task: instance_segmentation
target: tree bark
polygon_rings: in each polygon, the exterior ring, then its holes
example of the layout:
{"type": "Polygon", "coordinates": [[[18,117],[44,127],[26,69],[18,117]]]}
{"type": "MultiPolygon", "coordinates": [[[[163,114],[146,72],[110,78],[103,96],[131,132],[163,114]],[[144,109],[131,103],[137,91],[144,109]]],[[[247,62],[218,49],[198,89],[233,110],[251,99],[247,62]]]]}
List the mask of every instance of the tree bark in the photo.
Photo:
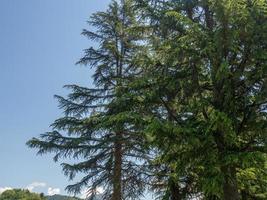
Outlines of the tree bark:
{"type": "Polygon", "coordinates": [[[182,200],[180,189],[180,187],[172,180],[171,179],[170,186],[171,200],[182,200]]]}
{"type": "Polygon", "coordinates": [[[122,178],[122,146],[121,141],[120,139],[122,134],[120,133],[116,133],[115,147],[114,152],[114,170],[113,185],[113,189],[112,200],[122,200],[122,186],[121,182],[122,178]]]}
{"type": "MultiPolygon", "coordinates": [[[[218,159],[221,160],[221,172],[224,178],[223,187],[223,200],[239,200],[242,198],[241,197],[238,190],[236,174],[236,168],[232,166],[226,165],[223,163],[222,159],[218,159]]],[[[222,134],[219,130],[216,134],[213,135],[220,155],[221,156],[224,154],[226,146],[224,139],[223,132],[222,134]]]]}
{"type": "Polygon", "coordinates": [[[241,192],[242,200],[248,200],[249,199],[248,195],[245,190],[242,190],[241,192]]]}
{"type": "Polygon", "coordinates": [[[226,200],[240,200],[241,198],[241,197],[238,191],[236,176],[236,171],[233,167],[223,166],[221,169],[224,175],[223,193],[223,199],[226,200]]]}

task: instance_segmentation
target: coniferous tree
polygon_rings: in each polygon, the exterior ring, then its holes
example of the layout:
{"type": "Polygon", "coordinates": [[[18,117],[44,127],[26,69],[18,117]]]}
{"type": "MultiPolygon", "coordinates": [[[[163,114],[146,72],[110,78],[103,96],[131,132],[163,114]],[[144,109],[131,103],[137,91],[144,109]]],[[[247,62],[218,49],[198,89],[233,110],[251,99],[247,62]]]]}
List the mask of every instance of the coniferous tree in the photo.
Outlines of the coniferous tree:
{"type": "Polygon", "coordinates": [[[126,199],[138,199],[141,194],[145,191],[144,178],[142,171],[142,165],[146,154],[146,150],[142,148],[143,139],[141,134],[138,134],[139,129],[139,125],[132,125],[134,120],[136,122],[130,102],[122,95],[125,87],[140,73],[140,69],[136,65],[134,61],[136,56],[140,50],[139,43],[142,38],[140,33],[134,29],[138,24],[138,19],[133,9],[131,0],[126,0],[119,2],[113,0],[106,12],[98,12],[92,16],[88,23],[97,30],[95,31],[84,30],[82,34],[91,40],[96,42],[96,46],[85,50],[85,54],[77,64],[88,65],[95,71],[93,76],[94,80],[95,88],[88,88],[75,85],[69,85],[65,86],[72,91],[67,98],[56,96],[59,101],[59,107],[64,110],[65,116],[55,121],[52,125],[54,131],[41,135],[41,138],[34,138],[27,143],[30,147],[39,149],[38,154],[51,153],[56,153],[54,158],[56,161],[61,158],[73,158],[78,161],[74,164],[66,163],[62,164],[64,172],[72,181],[77,173],[83,173],[84,177],[78,182],[67,187],[68,191],[76,194],[80,192],[82,188],[88,188],[88,193],[93,198],[97,192],[99,187],[104,188],[103,199],[119,200],[126,199]]]}
{"type": "MultiPolygon", "coordinates": [[[[173,58],[168,57],[169,61],[163,57],[164,55],[162,51],[166,41],[172,36],[175,25],[174,21],[166,17],[166,12],[173,8],[173,4],[171,1],[159,0],[150,1],[144,0],[136,0],[136,5],[141,11],[141,15],[146,21],[146,28],[148,34],[147,38],[148,38],[147,42],[150,46],[149,56],[143,55],[146,58],[143,64],[146,69],[143,78],[140,82],[141,86],[139,84],[135,89],[139,90],[138,86],[142,88],[146,88],[146,90],[142,92],[141,96],[147,96],[145,101],[141,103],[147,104],[141,108],[142,111],[146,110],[146,113],[152,113],[159,118],[164,120],[168,123],[175,123],[177,120],[172,107],[175,101],[176,96],[180,89],[179,78],[187,76],[182,74],[188,72],[184,71],[178,71],[175,66],[168,66],[173,59],[173,58]],[[168,88],[169,85],[172,88],[168,88]]],[[[197,190],[193,189],[191,185],[195,184],[194,177],[190,174],[185,174],[178,176],[173,163],[169,162],[167,157],[165,148],[169,149],[170,147],[168,142],[162,142],[161,138],[158,144],[151,143],[152,148],[157,150],[153,161],[150,166],[153,174],[153,180],[152,189],[156,191],[163,199],[179,200],[198,194],[197,190]]],[[[184,2],[179,2],[180,8],[185,10],[184,2]]],[[[168,157],[176,156],[168,154],[168,157]]],[[[157,121],[156,125],[160,125],[157,121]]],[[[177,162],[177,158],[173,161],[177,162]]]]}
{"type": "MultiPolygon", "coordinates": [[[[145,131],[153,141],[151,144],[159,149],[158,161],[161,166],[171,168],[169,175],[178,187],[168,189],[166,197],[173,199],[183,199],[189,197],[183,196],[178,197],[182,188],[188,196],[198,194],[204,199],[223,199],[227,200],[248,199],[266,199],[266,176],[264,172],[266,168],[266,96],[266,30],[267,24],[266,17],[267,3],[261,0],[251,1],[236,0],[210,1],[205,0],[157,1],[135,0],[147,15],[155,30],[150,39],[151,50],[144,65],[146,69],[143,79],[138,82],[139,86],[132,87],[142,98],[142,102],[146,102],[146,112],[149,124],[145,131]],[[151,8],[155,5],[150,3],[156,3],[156,10],[151,8]],[[177,194],[172,194],[172,190],[177,194]]],[[[154,174],[158,177],[163,174],[154,174]]]]}

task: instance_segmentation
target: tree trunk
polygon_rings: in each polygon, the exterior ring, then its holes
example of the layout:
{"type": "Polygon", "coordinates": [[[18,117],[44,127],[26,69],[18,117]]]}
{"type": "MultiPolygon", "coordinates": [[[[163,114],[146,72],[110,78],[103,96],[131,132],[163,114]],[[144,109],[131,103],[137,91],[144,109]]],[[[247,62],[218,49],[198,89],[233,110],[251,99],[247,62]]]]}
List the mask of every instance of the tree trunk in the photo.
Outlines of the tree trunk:
{"type": "Polygon", "coordinates": [[[170,186],[171,200],[182,200],[180,189],[180,188],[172,179],[170,182],[170,186]]]}
{"type": "Polygon", "coordinates": [[[226,200],[240,200],[241,198],[239,193],[238,190],[236,176],[236,170],[234,168],[226,166],[223,166],[222,169],[222,171],[224,175],[223,193],[223,199],[226,200]]]}
{"type": "MultiPolygon", "coordinates": [[[[224,178],[223,187],[223,200],[241,200],[241,197],[238,191],[237,181],[236,174],[236,168],[232,166],[226,165],[223,163],[222,158],[218,159],[221,161],[221,172],[224,178]]],[[[213,135],[220,155],[219,154],[220,158],[224,154],[226,145],[224,141],[224,135],[222,132],[218,131],[217,133],[213,135]]]]}
{"type": "Polygon", "coordinates": [[[122,150],[121,137],[121,133],[116,133],[115,147],[114,152],[114,170],[113,185],[113,189],[112,200],[122,200],[122,187],[121,183],[122,177],[122,150]]]}
{"type": "Polygon", "coordinates": [[[248,200],[249,198],[247,192],[244,190],[241,191],[242,200],[248,200]]]}

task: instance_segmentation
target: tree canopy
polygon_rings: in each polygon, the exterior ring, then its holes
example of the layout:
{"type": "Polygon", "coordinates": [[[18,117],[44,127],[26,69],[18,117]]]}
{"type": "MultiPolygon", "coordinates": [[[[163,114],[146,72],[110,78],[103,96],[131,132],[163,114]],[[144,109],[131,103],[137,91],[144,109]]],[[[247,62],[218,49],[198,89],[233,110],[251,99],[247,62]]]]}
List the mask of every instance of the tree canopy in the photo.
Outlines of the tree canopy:
{"type": "Polygon", "coordinates": [[[0,194],[0,200],[45,200],[45,197],[42,195],[34,193],[32,193],[28,190],[17,189],[13,189],[11,190],[7,190],[0,194]]]}
{"type": "Polygon", "coordinates": [[[65,116],[55,121],[52,131],[29,141],[27,145],[39,149],[40,154],[54,152],[56,160],[70,157],[78,160],[77,164],[62,163],[64,173],[72,180],[77,173],[84,173],[84,178],[76,184],[66,187],[70,192],[79,193],[82,187],[87,187],[90,194],[94,194],[98,187],[103,187],[105,192],[104,198],[113,200],[138,199],[147,190],[155,192],[157,197],[164,200],[179,200],[196,198],[206,200],[263,200],[267,198],[267,35],[267,2],[262,0],[123,0],[111,2],[108,11],[95,13],[89,22],[97,31],[84,30],[82,34],[97,43],[97,48],[85,49],[85,56],[77,63],[91,66],[94,71],[95,88],[90,88],[73,85],[65,86],[73,91],[66,98],[57,96],[61,107],[65,112],[65,116]]]}

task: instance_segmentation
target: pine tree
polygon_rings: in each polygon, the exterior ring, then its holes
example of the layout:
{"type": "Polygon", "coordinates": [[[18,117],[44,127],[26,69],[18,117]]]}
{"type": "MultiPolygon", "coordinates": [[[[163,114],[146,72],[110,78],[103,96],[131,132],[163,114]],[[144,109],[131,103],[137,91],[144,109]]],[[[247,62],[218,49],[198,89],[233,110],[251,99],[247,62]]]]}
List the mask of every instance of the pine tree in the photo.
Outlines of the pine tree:
{"type": "Polygon", "coordinates": [[[60,96],[56,96],[59,102],[59,107],[64,110],[65,116],[55,121],[52,125],[54,131],[41,135],[41,138],[34,138],[27,143],[30,147],[39,149],[38,154],[51,153],[55,153],[54,161],[56,161],[61,158],[70,158],[76,161],[74,164],[66,163],[62,163],[64,173],[70,180],[74,179],[77,173],[81,173],[85,175],[80,181],[72,185],[67,186],[68,191],[75,194],[80,193],[83,188],[88,188],[88,193],[93,198],[97,192],[99,187],[104,189],[103,199],[119,200],[126,199],[138,199],[141,194],[145,191],[144,178],[144,173],[142,173],[142,166],[145,161],[146,151],[143,147],[143,137],[139,133],[140,125],[131,125],[137,120],[134,116],[134,110],[127,98],[123,97],[123,93],[128,84],[140,73],[140,69],[136,65],[134,61],[136,56],[141,49],[139,44],[142,39],[141,34],[135,30],[139,22],[133,9],[131,0],[120,1],[122,2],[112,1],[107,12],[98,12],[93,15],[88,23],[97,30],[95,31],[84,30],[82,34],[91,40],[96,42],[96,46],[85,50],[85,54],[77,64],[88,65],[95,71],[93,76],[94,80],[95,88],[88,88],[75,85],[67,85],[66,88],[72,91],[66,98],[60,96]]]}
{"type": "MultiPolygon", "coordinates": [[[[170,175],[179,187],[173,190],[171,186],[167,192],[167,199],[180,194],[179,190],[184,189],[188,196],[198,194],[205,199],[223,199],[227,200],[250,199],[266,199],[266,177],[263,172],[266,168],[266,126],[267,84],[266,57],[267,8],[266,1],[259,0],[253,1],[236,0],[210,1],[205,0],[175,1],[152,1],[161,4],[160,10],[151,9],[151,1],[137,0],[142,9],[147,15],[155,30],[150,39],[151,50],[144,65],[146,70],[143,77],[132,88],[142,99],[146,104],[146,113],[149,124],[145,130],[149,136],[154,146],[160,150],[158,161],[162,167],[171,167],[170,175]],[[172,195],[172,190],[177,194],[172,195]]],[[[187,198],[182,196],[177,199],[187,198]]],[[[157,4],[155,8],[159,8],[157,4]]]]}
{"type": "MultiPolygon", "coordinates": [[[[148,39],[147,43],[151,46],[149,56],[142,55],[146,57],[143,64],[147,70],[145,74],[136,89],[139,90],[138,86],[142,88],[146,88],[146,90],[141,92],[140,96],[147,96],[145,102],[146,105],[140,108],[141,112],[150,108],[152,109],[146,112],[156,114],[157,118],[166,120],[166,123],[176,123],[177,119],[174,115],[172,105],[174,104],[177,93],[180,88],[179,80],[185,71],[176,71],[175,67],[169,65],[173,58],[168,57],[169,61],[162,56],[164,56],[163,52],[165,43],[173,33],[173,29],[176,28],[174,21],[166,17],[166,12],[175,7],[171,1],[157,0],[152,1],[142,0],[136,0],[136,5],[141,11],[142,16],[146,21],[146,29],[148,33],[148,39]],[[171,88],[165,87],[170,86],[171,88]]],[[[166,149],[170,148],[169,144],[160,138],[157,145],[152,144],[152,149],[157,148],[156,153],[153,161],[150,166],[154,172],[152,188],[154,190],[164,199],[178,200],[186,198],[197,194],[197,190],[193,190],[192,186],[194,183],[194,177],[190,174],[185,174],[178,176],[173,163],[166,162],[166,149]]],[[[178,3],[182,10],[186,8],[183,1],[178,3]]],[[[164,130],[162,134],[169,130],[165,126],[164,130]]],[[[160,122],[156,122],[152,125],[158,126],[160,122]]],[[[168,154],[168,157],[177,156],[168,154]]]]}

